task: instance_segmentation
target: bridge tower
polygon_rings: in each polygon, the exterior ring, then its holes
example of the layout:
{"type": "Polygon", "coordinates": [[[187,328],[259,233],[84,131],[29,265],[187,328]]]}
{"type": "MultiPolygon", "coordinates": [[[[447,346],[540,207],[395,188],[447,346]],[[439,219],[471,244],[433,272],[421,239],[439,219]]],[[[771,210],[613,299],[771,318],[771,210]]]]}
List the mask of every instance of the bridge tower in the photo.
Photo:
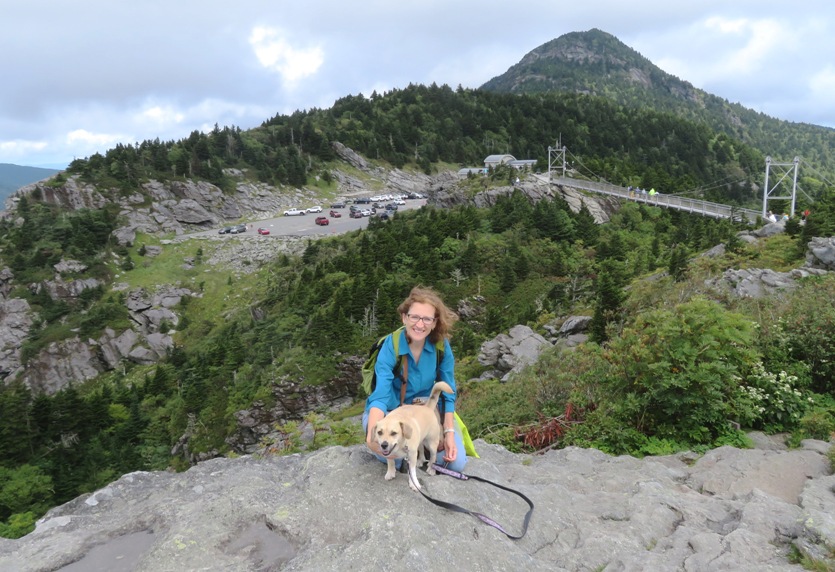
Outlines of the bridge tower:
{"type": "Polygon", "coordinates": [[[792,163],[773,163],[771,157],[767,155],[766,160],[765,178],[763,194],[762,218],[765,219],[768,211],[767,204],[769,200],[782,200],[791,199],[790,216],[793,217],[795,213],[799,158],[795,157],[792,163]],[[792,187],[790,196],[771,196],[778,188],[783,189],[782,182],[792,173],[792,187]],[[769,188],[769,176],[772,167],[776,167],[785,168],[780,177],[776,182],[773,187],[769,188]]]}
{"type": "Polygon", "coordinates": [[[562,172],[561,176],[565,178],[566,172],[566,146],[559,146],[559,141],[556,141],[557,146],[554,147],[548,146],[548,178],[550,182],[552,178],[552,172],[554,168],[561,168],[562,172]],[[558,162],[561,166],[559,167],[554,167],[558,162]]]}

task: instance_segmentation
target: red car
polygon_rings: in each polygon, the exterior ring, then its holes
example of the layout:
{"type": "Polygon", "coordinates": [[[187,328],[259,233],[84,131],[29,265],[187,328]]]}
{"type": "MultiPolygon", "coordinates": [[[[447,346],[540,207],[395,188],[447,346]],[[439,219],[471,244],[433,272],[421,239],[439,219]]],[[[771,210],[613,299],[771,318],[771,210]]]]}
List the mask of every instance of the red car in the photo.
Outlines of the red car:
{"type": "Polygon", "coordinates": [[[329,219],[326,217],[318,217],[314,220],[316,225],[324,226],[329,225],[329,219]]]}
{"type": "Polygon", "coordinates": [[[341,218],[342,214],[333,210],[330,210],[329,215],[330,217],[335,218],[341,218]]]}
{"type": "Polygon", "coordinates": [[[258,234],[263,235],[269,235],[270,233],[269,229],[265,228],[258,228],[257,231],[258,234]]]}

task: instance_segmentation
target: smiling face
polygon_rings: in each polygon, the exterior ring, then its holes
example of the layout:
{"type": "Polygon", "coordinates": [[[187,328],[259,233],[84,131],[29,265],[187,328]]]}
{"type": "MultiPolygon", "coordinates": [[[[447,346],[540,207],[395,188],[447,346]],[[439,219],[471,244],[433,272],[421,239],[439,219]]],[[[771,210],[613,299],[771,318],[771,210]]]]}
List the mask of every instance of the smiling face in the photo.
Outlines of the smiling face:
{"type": "Polygon", "coordinates": [[[424,341],[434,328],[436,323],[436,308],[430,304],[416,302],[411,305],[407,313],[401,315],[402,321],[406,329],[408,335],[411,341],[424,341]]]}

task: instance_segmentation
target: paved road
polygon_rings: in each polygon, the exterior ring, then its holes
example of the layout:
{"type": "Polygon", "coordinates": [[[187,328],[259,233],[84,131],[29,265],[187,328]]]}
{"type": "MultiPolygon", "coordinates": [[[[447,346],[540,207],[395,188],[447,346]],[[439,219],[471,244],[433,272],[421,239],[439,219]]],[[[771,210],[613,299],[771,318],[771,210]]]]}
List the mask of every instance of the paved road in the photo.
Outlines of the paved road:
{"type": "MultiPolygon", "coordinates": [[[[314,214],[310,213],[302,216],[279,217],[255,221],[247,221],[248,228],[245,233],[234,235],[225,234],[219,236],[225,238],[245,236],[268,238],[257,233],[257,228],[267,228],[270,232],[270,236],[304,236],[337,234],[367,227],[369,221],[367,217],[356,219],[349,217],[349,209],[334,209],[342,214],[342,218],[332,218],[327,215],[331,209],[327,208],[321,213],[314,214]],[[330,224],[326,226],[319,226],[315,224],[315,219],[320,216],[328,216],[330,224]]],[[[419,208],[427,203],[425,198],[416,200],[406,200],[404,205],[399,206],[399,211],[419,208]]],[[[190,233],[184,237],[195,237],[209,235],[218,236],[219,227],[212,230],[190,233]]],[[[370,205],[359,205],[363,208],[370,207],[370,205]]]]}

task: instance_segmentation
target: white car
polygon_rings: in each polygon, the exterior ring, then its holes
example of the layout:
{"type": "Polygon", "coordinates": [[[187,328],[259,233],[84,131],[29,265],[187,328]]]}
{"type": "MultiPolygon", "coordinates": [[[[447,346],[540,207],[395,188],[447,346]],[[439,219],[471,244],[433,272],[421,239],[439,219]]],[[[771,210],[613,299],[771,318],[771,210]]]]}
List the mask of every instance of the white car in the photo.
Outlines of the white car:
{"type": "Polygon", "coordinates": [[[394,204],[402,206],[406,204],[402,199],[398,198],[394,200],[394,204]]]}
{"type": "Polygon", "coordinates": [[[321,213],[323,209],[322,208],[321,206],[312,206],[314,207],[307,208],[306,211],[308,213],[321,213]]]}
{"type": "Polygon", "coordinates": [[[362,216],[366,217],[370,217],[372,215],[372,211],[368,209],[362,209],[361,212],[362,216]]]}
{"type": "Polygon", "coordinates": [[[294,216],[305,215],[307,211],[296,208],[291,208],[289,209],[284,211],[283,215],[286,216],[294,216]]]}

